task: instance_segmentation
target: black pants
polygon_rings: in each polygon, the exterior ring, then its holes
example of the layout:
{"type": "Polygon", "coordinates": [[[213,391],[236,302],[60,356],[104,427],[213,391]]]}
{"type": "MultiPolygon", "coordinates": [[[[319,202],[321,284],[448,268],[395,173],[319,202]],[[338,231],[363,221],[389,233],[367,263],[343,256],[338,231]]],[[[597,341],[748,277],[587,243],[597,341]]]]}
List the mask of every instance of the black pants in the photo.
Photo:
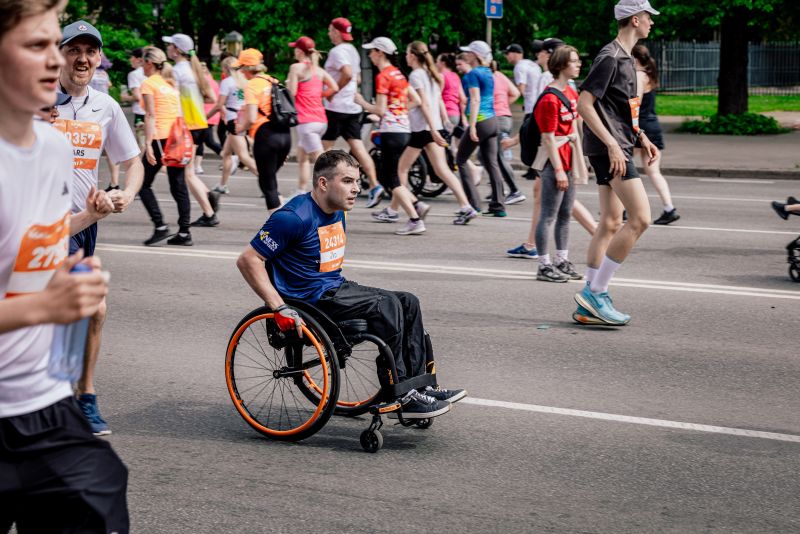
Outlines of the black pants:
{"type": "Polygon", "coordinates": [[[288,130],[284,131],[271,128],[268,123],[263,125],[257,130],[254,140],[253,153],[259,175],[259,187],[264,195],[268,209],[277,209],[280,205],[277,180],[277,173],[285,161],[291,149],[291,136],[288,130]]]}
{"type": "Polygon", "coordinates": [[[491,200],[489,204],[489,211],[501,211],[505,209],[502,196],[503,189],[501,172],[497,159],[497,138],[498,132],[496,119],[492,118],[476,123],[476,132],[479,139],[478,144],[471,140],[468,129],[460,139],[456,161],[464,190],[471,205],[475,207],[481,206],[481,200],[466,164],[475,149],[479,148],[482,160],[489,175],[491,188],[491,200]]]}
{"type": "MultiPolygon", "coordinates": [[[[162,168],[159,141],[154,140],[152,144],[157,164],[151,165],[144,154],[142,158],[144,169],[144,178],[143,185],[139,193],[141,199],[154,225],[158,228],[165,225],[159,205],[152,190],[152,185],[157,173],[162,168]]],[[[180,233],[189,233],[190,215],[190,201],[188,189],[184,177],[184,167],[166,167],[170,186],[170,191],[177,204],[179,217],[178,221],[180,233]]],[[[166,142],[162,139],[161,143],[166,142]]]]}
{"type": "Polygon", "coordinates": [[[351,281],[345,281],[338,289],[329,291],[316,303],[317,307],[337,321],[352,319],[363,319],[367,320],[370,333],[383,339],[392,350],[398,375],[398,381],[424,374],[427,358],[425,337],[419,300],[412,293],[392,291],[360,285],[351,281]]]}
{"type": "Polygon", "coordinates": [[[381,153],[378,177],[379,182],[386,190],[391,191],[401,185],[398,172],[398,166],[399,160],[402,154],[409,142],[411,137],[411,133],[389,132],[381,132],[380,137],[380,147],[381,153]]]}
{"type": "Polygon", "coordinates": [[[130,531],[126,495],[128,473],[127,469],[108,443],[93,436],[91,428],[71,396],[41,410],[27,414],[0,419],[0,533],[6,533],[15,522],[18,534],[61,533],[99,533],[114,532],[126,534],[130,531]]]}

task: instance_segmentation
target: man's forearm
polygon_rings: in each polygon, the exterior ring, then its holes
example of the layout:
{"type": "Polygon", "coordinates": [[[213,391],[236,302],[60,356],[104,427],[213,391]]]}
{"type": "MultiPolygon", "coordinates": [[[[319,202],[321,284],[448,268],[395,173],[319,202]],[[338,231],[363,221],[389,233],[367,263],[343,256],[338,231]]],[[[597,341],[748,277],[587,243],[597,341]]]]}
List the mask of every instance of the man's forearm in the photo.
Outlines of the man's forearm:
{"type": "Polygon", "coordinates": [[[283,299],[271,283],[263,262],[260,258],[252,255],[242,254],[237,261],[237,266],[248,284],[253,290],[270,308],[275,309],[284,304],[283,299]]]}
{"type": "Polygon", "coordinates": [[[47,316],[47,307],[48,303],[44,301],[39,293],[24,295],[0,300],[0,334],[44,323],[47,316]]]}

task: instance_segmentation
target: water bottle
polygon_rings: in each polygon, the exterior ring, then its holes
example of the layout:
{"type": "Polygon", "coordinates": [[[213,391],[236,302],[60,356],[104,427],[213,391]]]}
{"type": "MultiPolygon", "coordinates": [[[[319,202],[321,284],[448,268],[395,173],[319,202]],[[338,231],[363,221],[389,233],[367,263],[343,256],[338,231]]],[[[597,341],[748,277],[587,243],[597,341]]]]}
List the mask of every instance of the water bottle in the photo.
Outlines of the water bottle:
{"type": "MultiPolygon", "coordinates": [[[[89,323],[89,318],[87,317],[70,324],[64,325],[59,324],[55,326],[50,358],[48,365],[48,373],[52,378],[74,382],[80,379],[83,368],[83,363],[89,323]]],[[[84,264],[79,263],[72,268],[71,273],[91,272],[92,268],[84,264]]]]}
{"type": "MultiPolygon", "coordinates": [[[[506,161],[511,162],[513,158],[513,153],[512,149],[508,148],[510,149],[504,149],[502,153],[503,157],[506,161]]],[[[501,141],[509,138],[509,134],[506,132],[501,132],[500,135],[501,141]]]]}

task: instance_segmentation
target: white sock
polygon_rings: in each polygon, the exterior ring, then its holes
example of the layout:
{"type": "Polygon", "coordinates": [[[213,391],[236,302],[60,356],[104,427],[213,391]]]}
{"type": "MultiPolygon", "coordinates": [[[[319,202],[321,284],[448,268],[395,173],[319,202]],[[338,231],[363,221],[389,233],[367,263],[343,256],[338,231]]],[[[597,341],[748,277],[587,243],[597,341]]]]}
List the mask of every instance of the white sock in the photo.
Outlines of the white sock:
{"type": "Polygon", "coordinates": [[[557,250],[556,253],[556,263],[559,264],[564,263],[562,262],[568,261],[568,250],[557,250]]]}
{"type": "Polygon", "coordinates": [[[595,277],[598,270],[598,269],[590,267],[587,267],[585,273],[585,280],[589,283],[591,283],[594,278],[595,277]]]}
{"type": "Polygon", "coordinates": [[[543,266],[551,265],[552,263],[549,254],[540,254],[539,257],[539,261],[540,265],[545,265],[543,266]]]}
{"type": "Polygon", "coordinates": [[[673,205],[671,204],[668,204],[664,205],[664,211],[669,212],[671,212],[675,209],[673,205]]]}
{"type": "Polygon", "coordinates": [[[156,230],[161,231],[165,230],[169,227],[167,225],[163,225],[161,226],[156,228],[156,230]]]}
{"type": "Polygon", "coordinates": [[[590,290],[595,293],[600,293],[608,291],[608,286],[615,272],[621,264],[612,260],[607,256],[605,256],[590,285],[590,290]]]}

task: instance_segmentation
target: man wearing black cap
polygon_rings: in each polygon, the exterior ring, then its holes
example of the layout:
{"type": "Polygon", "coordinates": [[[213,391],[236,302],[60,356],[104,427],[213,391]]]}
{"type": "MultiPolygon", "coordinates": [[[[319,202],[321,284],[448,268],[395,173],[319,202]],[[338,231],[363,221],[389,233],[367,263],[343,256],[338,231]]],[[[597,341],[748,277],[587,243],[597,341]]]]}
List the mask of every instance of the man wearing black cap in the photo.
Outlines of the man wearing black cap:
{"type": "MultiPolygon", "coordinates": [[[[109,193],[115,212],[120,213],[131,204],[143,181],[143,166],[139,159],[140,149],[121,108],[113,98],[91,88],[89,84],[101,60],[102,38],[97,29],[86,21],[78,21],[63,28],[60,51],[66,63],[62,69],[59,78],[60,92],[71,96],[70,101],[58,107],[59,116],[53,125],[69,137],[73,150],[72,213],[84,210],[87,193],[98,186],[100,156],[104,150],[112,162],[120,165],[126,174],[126,186],[124,190],[114,190],[109,193]]],[[[96,435],[110,434],[108,425],[99,413],[93,381],[106,309],[105,300],[90,321],[82,376],[76,385],[79,405],[96,435]]],[[[86,257],[93,255],[97,236],[97,223],[70,238],[70,255],[82,248],[86,257]]]]}
{"type": "Polygon", "coordinates": [[[524,111],[526,115],[531,112],[533,105],[529,93],[530,89],[527,83],[528,72],[536,66],[533,61],[524,58],[524,52],[522,47],[518,44],[514,43],[507,46],[504,51],[505,56],[507,60],[514,68],[514,81],[524,98],[524,111]]]}

